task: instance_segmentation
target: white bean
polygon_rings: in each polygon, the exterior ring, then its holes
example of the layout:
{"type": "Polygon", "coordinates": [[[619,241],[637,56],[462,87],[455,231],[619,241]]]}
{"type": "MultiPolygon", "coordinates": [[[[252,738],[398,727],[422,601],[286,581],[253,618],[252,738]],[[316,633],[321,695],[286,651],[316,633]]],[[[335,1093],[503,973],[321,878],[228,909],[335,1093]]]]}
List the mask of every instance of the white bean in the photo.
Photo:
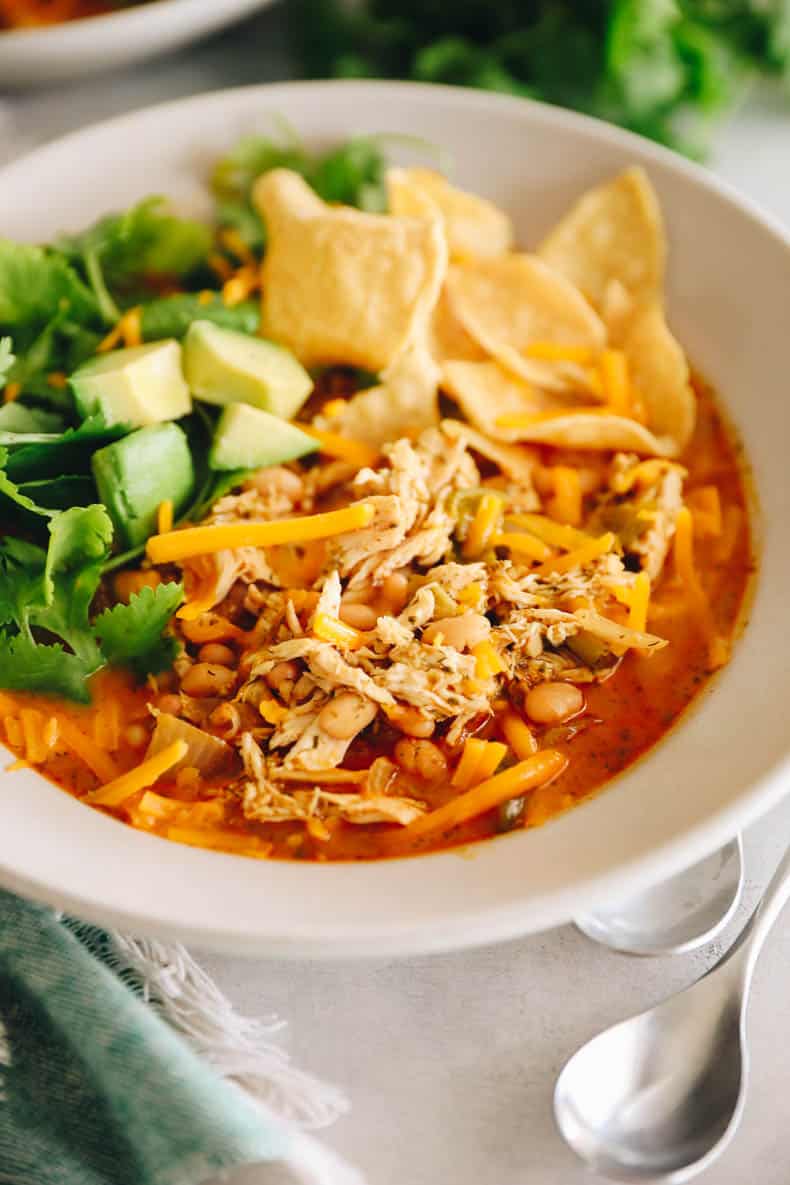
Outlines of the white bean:
{"type": "Polygon", "coordinates": [[[472,612],[466,612],[457,616],[439,619],[431,623],[423,632],[423,641],[430,643],[440,635],[443,643],[460,651],[471,649],[488,636],[491,627],[487,618],[480,614],[472,612]]]}
{"type": "Polygon", "coordinates": [[[584,709],[584,697],[579,688],[572,684],[559,682],[543,682],[530,689],[526,696],[524,705],[526,713],[533,722],[541,724],[557,724],[562,723],[579,714],[584,709]]]}
{"type": "Polygon", "coordinates": [[[377,712],[376,705],[351,691],[338,693],[326,704],[319,714],[318,725],[334,739],[345,740],[355,736],[372,722],[377,712]]]}

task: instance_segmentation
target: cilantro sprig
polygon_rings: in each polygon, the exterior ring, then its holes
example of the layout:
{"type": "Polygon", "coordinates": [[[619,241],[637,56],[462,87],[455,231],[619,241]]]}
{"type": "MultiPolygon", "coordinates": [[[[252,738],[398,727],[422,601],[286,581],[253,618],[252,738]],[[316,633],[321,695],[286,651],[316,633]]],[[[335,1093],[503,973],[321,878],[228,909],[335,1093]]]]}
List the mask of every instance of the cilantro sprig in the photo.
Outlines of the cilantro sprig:
{"type": "Polygon", "coordinates": [[[83,702],[89,699],[87,680],[102,667],[111,663],[131,666],[139,676],[162,669],[172,661],[174,643],[162,634],[184,595],[181,584],[165,584],[154,590],[147,588],[92,620],[91,609],[112,542],[113,528],[105,508],[98,504],[51,514],[47,549],[10,536],[0,541],[0,688],[57,694],[83,702]]]}

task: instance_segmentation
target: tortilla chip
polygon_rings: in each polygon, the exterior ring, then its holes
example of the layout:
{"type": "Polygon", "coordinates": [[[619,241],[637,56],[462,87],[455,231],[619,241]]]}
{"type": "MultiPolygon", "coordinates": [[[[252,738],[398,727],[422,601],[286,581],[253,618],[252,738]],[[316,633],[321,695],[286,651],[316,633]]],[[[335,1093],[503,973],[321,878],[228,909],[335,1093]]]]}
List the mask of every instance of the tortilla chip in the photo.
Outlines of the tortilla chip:
{"type": "Polygon", "coordinates": [[[433,312],[428,332],[428,347],[432,356],[439,364],[452,359],[475,361],[482,361],[487,357],[486,353],[476,341],[468,334],[455,315],[446,291],[443,291],[433,312]]]}
{"type": "Polygon", "coordinates": [[[293,351],[303,364],[349,364],[378,372],[391,365],[413,339],[424,330],[438,298],[447,267],[447,247],[440,217],[415,219],[365,213],[346,207],[332,207],[321,201],[297,173],[280,168],[263,175],[254,186],[254,202],[267,224],[268,246],[263,268],[262,332],[293,351]]]}
{"type": "Polygon", "coordinates": [[[696,399],[690,384],[689,368],[685,354],[667,326],[662,309],[657,303],[653,303],[634,319],[623,341],[623,348],[627,358],[631,383],[645,406],[647,422],[654,433],[671,438],[675,445],[675,454],[680,453],[688,443],[693,433],[696,415],[696,399]]]}
{"type": "Polygon", "coordinates": [[[452,310],[459,322],[477,344],[511,371],[534,385],[553,390],[586,390],[590,380],[584,368],[572,362],[548,362],[527,357],[525,351],[532,342],[550,342],[576,346],[603,347],[607,331],[597,314],[573,285],[535,256],[514,253],[493,259],[449,267],[446,287],[452,310]]]}
{"type": "Polygon", "coordinates": [[[636,310],[661,297],[663,289],[666,249],[665,233],[658,199],[646,173],[639,166],[628,169],[610,181],[587,191],[542,242],[538,250],[539,256],[583,292],[596,309],[603,314],[611,281],[618,281],[629,296],[636,310]]]}
{"type": "Polygon", "coordinates": [[[389,205],[393,215],[423,217],[432,207],[437,208],[443,218],[451,260],[461,260],[495,257],[509,250],[513,242],[513,229],[509,217],[490,201],[454,187],[439,173],[424,168],[390,169],[387,175],[389,205]]]}
{"type": "Polygon", "coordinates": [[[523,487],[531,488],[533,468],[541,461],[537,450],[527,446],[498,443],[459,420],[444,419],[441,426],[444,433],[454,439],[463,438],[471,451],[476,453],[496,464],[507,477],[523,487]]]}
{"type": "Polygon", "coordinates": [[[650,456],[674,456],[679,448],[671,437],[658,437],[636,420],[572,403],[552,393],[537,390],[509,375],[496,362],[446,362],[442,372],[442,387],[456,400],[467,419],[482,433],[496,440],[514,443],[519,441],[552,445],[565,448],[620,450],[650,456]],[[500,418],[514,415],[526,416],[525,423],[517,427],[501,425],[500,418]]]}
{"type": "Polygon", "coordinates": [[[438,394],[439,369],[431,357],[423,340],[418,338],[382,376],[382,384],[361,392],[351,398],[340,416],[329,424],[331,430],[374,445],[382,445],[406,435],[413,437],[427,427],[435,426],[439,423],[438,394]]]}

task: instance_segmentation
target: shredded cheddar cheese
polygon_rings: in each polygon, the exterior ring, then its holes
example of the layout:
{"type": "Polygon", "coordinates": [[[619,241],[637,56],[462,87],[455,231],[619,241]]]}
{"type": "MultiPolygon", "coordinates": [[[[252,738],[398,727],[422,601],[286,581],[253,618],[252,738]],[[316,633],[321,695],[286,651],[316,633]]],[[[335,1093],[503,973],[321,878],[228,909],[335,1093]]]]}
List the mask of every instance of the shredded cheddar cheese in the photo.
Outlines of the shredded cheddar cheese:
{"type": "Polygon", "coordinates": [[[5,403],[10,403],[15,401],[21,393],[22,389],[22,385],[17,381],[12,381],[5,385],[3,397],[5,403]]]}
{"type": "Polygon", "coordinates": [[[315,615],[312,628],[314,636],[319,639],[345,649],[357,649],[363,645],[365,640],[363,633],[353,627],[346,624],[339,619],[326,613],[320,612],[315,615]]]}
{"type": "Polygon", "coordinates": [[[502,500],[496,493],[486,493],[480,498],[478,507],[470,526],[463,544],[463,553],[465,558],[476,558],[483,552],[490,542],[502,513],[502,500]]]}
{"type": "Polygon", "coordinates": [[[576,469],[565,466],[555,466],[552,471],[554,495],[549,504],[550,516],[563,524],[576,527],[582,522],[583,500],[579,475],[576,469]]]}
{"type": "Polygon", "coordinates": [[[330,537],[363,528],[369,525],[374,516],[374,507],[367,502],[357,502],[343,509],[314,515],[264,522],[248,522],[188,528],[163,535],[150,536],[146,545],[149,558],[156,564],[176,562],[193,557],[246,546],[263,547],[330,537]]]}
{"type": "Polygon", "coordinates": [[[523,719],[513,711],[506,711],[501,718],[501,727],[506,740],[514,753],[520,760],[525,760],[537,751],[538,743],[532,731],[523,719]]]}
{"type": "Polygon", "coordinates": [[[451,784],[456,787],[465,790],[475,783],[477,779],[477,770],[481,763],[487,742],[470,736],[465,742],[461,757],[451,779],[451,784]]]}
{"type": "Polygon", "coordinates": [[[59,739],[67,749],[74,753],[102,782],[114,780],[119,774],[118,767],[106,751],[100,747],[78,727],[71,719],[64,717],[59,717],[59,739]]]}
{"type": "Polygon", "coordinates": [[[505,526],[521,527],[550,546],[569,551],[589,543],[594,537],[565,523],[559,523],[543,515],[532,513],[520,513],[508,517],[505,521],[505,526]]]}
{"type": "Polygon", "coordinates": [[[132,347],[142,345],[142,310],[141,306],[136,306],[123,314],[115,326],[99,344],[96,348],[96,353],[103,353],[115,349],[121,342],[126,347],[132,347]]]}
{"type": "Polygon", "coordinates": [[[249,297],[260,286],[260,273],[257,265],[250,263],[243,266],[225,280],[222,290],[222,300],[226,307],[234,307],[249,297]]]}
{"type": "Polygon", "coordinates": [[[474,580],[464,587],[457,595],[457,600],[462,604],[468,606],[478,606],[484,598],[484,591],[481,585],[474,580]]]}
{"type": "Polygon", "coordinates": [[[644,632],[646,629],[649,603],[651,590],[650,579],[647,572],[643,571],[637,574],[631,592],[629,606],[628,627],[638,632],[644,632]]]}
{"type": "Polygon", "coordinates": [[[322,454],[346,461],[360,468],[373,467],[377,462],[379,455],[379,451],[367,443],[349,438],[337,433],[322,430],[309,425],[299,425],[300,429],[315,439],[319,442],[319,450],[322,454]]]}
{"type": "Polygon", "coordinates": [[[493,776],[507,753],[507,745],[496,741],[485,742],[486,747],[482,755],[480,762],[475,771],[475,781],[485,781],[493,776]]]}
{"type": "Polygon", "coordinates": [[[612,550],[616,541],[615,534],[608,532],[597,538],[593,538],[587,543],[561,556],[556,556],[547,560],[537,571],[539,575],[549,575],[568,571],[576,567],[582,567],[612,550]]]}
{"type": "Polygon", "coordinates": [[[543,561],[551,555],[551,548],[545,543],[532,534],[520,532],[504,532],[494,536],[491,542],[494,547],[503,547],[537,561],[543,561]]]}
{"type": "Polygon", "coordinates": [[[511,798],[518,797],[539,786],[547,783],[563,772],[568,763],[567,756],[555,750],[542,750],[523,761],[484,781],[438,808],[420,817],[403,829],[399,836],[406,840],[446,831],[497,806],[511,798]]]}
{"type": "Polygon", "coordinates": [[[84,800],[92,804],[113,807],[117,807],[134,794],[153,785],[160,777],[185,757],[188,751],[188,744],[182,740],[176,740],[156,754],[146,759],[135,768],[115,778],[87,796],[84,800]]]}
{"type": "Polygon", "coordinates": [[[475,674],[478,679],[486,680],[498,674],[505,672],[507,668],[500,655],[489,640],[483,640],[473,647],[472,653],[476,661],[475,674]]]}
{"type": "Polygon", "coordinates": [[[723,529],[723,519],[720,498],[718,488],[714,485],[706,485],[690,491],[686,498],[686,503],[692,514],[695,535],[701,537],[717,538],[721,536],[723,529]]]}

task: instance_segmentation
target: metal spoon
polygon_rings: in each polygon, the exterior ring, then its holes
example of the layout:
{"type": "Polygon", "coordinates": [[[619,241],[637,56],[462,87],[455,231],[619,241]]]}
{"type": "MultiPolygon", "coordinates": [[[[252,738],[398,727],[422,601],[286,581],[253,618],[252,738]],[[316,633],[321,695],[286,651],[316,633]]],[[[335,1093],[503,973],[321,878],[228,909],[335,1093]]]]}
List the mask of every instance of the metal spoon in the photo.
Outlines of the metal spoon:
{"type": "Polygon", "coordinates": [[[740,899],[744,879],[742,843],[739,836],[708,857],[664,882],[613,906],[607,906],[576,918],[575,925],[589,938],[620,952],[643,956],[685,953],[706,943],[722,930],[733,916],[740,899]]]}
{"type": "Polygon", "coordinates": [[[733,946],[714,968],[692,986],[651,1009],[610,1028],[588,1042],[565,1064],[555,1088],[554,1109],[559,1129],[570,1147],[594,1170],[619,1180],[663,1182],[673,1185],[689,1180],[718,1157],[736,1130],[744,1104],[748,1063],[745,1029],[746,1010],[755,963],[769,931],[790,896],[790,853],[788,849],[750,920],[733,946]]]}

